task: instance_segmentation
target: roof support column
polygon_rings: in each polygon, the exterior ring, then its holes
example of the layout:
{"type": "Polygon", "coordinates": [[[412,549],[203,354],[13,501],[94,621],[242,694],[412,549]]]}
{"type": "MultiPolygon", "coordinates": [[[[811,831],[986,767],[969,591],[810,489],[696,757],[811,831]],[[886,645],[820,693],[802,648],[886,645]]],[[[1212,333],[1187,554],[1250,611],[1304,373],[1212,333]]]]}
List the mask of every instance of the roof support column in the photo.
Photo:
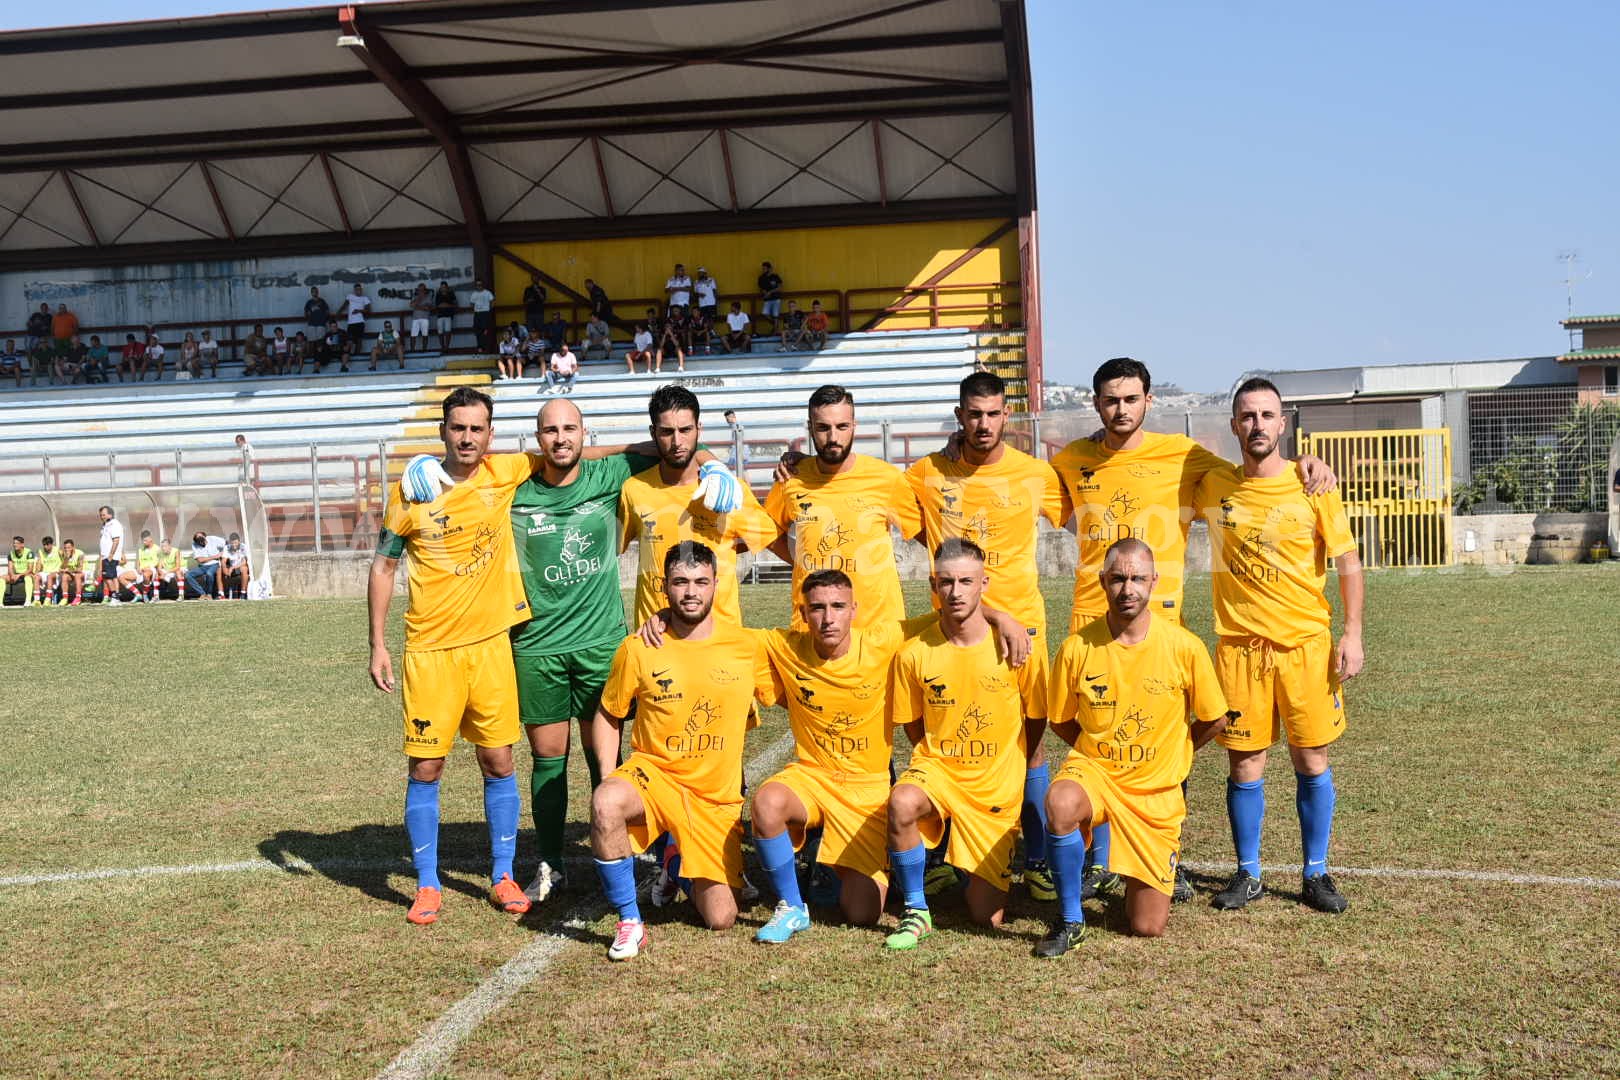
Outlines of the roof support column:
{"type": "Polygon", "coordinates": [[[1043,403],[1043,352],[1037,218],[1036,180],[1031,79],[1026,48],[1027,32],[1024,0],[1001,0],[1001,19],[1010,95],[1009,103],[1013,134],[1022,312],[1026,335],[1026,365],[1030,412],[1039,414],[1043,403]]]}

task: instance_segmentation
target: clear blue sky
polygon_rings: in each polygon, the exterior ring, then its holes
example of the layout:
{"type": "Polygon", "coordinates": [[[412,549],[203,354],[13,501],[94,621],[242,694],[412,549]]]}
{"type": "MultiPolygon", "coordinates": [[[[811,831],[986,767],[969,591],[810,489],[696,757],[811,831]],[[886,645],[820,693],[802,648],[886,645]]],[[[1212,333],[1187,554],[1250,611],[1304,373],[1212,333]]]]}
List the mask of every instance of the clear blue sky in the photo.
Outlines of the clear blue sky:
{"type": "MultiPolygon", "coordinates": [[[[1565,300],[1559,251],[1579,249],[1582,261],[1575,307],[1588,312],[1620,311],[1620,164],[1603,49],[1620,39],[1620,3],[1577,0],[1549,6],[1498,0],[1317,5],[1209,0],[1133,4],[1067,0],[1029,0],[1036,105],[1044,303],[1049,380],[1083,383],[1100,360],[1129,353],[1149,363],[1159,379],[1205,390],[1223,389],[1240,370],[1541,355],[1560,351],[1565,300]]],[[[81,0],[69,10],[13,3],[0,19],[4,27],[174,16],[296,5],[219,0],[149,0],[137,10],[105,0],[81,0]]]]}

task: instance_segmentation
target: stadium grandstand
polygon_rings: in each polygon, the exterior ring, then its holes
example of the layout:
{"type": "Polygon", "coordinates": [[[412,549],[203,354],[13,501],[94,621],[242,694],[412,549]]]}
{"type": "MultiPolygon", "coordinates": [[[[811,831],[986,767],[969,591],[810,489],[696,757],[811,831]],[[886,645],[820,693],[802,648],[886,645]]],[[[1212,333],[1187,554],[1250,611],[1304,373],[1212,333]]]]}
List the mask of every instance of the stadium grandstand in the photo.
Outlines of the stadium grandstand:
{"type": "MultiPolygon", "coordinates": [[[[558,326],[583,359],[573,393],[601,442],[643,438],[647,392],[678,379],[700,396],[708,433],[761,490],[779,453],[803,437],[803,400],[820,383],[842,382],[861,402],[863,450],[902,464],[938,445],[961,376],[982,366],[1008,377],[1017,410],[1039,409],[1041,380],[1036,204],[1024,9],[1021,0],[547,0],[423,0],[0,34],[9,89],[0,100],[8,138],[0,150],[0,333],[22,358],[15,379],[0,377],[0,507],[29,506],[30,521],[89,534],[106,492],[245,486],[224,508],[262,504],[264,520],[245,532],[278,553],[365,551],[374,539],[388,480],[411,453],[433,448],[439,401],[456,385],[479,384],[496,396],[497,448],[520,447],[548,390],[543,378],[497,381],[495,338],[503,327],[558,326]],[[733,301],[751,320],[748,351],[697,348],[656,375],[627,369],[625,354],[649,308],[662,320],[679,292],[674,266],[707,271],[718,339],[733,301]],[[309,360],[297,371],[257,363],[276,327],[307,334],[309,360]],[[169,361],[156,379],[118,373],[125,343],[157,339],[169,361]],[[808,311],[819,300],[830,331],[820,348],[781,332],[788,302],[808,311]],[[415,287],[444,284],[426,341],[410,336],[415,287]],[[324,338],[305,306],[314,294],[341,328],[331,365],[313,368],[324,338]],[[179,363],[205,330],[221,346],[217,374],[179,363]],[[609,324],[610,353],[583,350],[593,309],[609,324]],[[68,312],[75,340],[28,322],[68,312]],[[357,284],[366,300],[355,331],[345,299],[357,284]],[[386,337],[370,371],[385,319],[401,340],[403,364],[386,337]],[[91,334],[107,358],[83,370],[91,334]]],[[[224,531],[232,517],[142,495],[155,532],[184,536],[193,519],[224,531]]]]}

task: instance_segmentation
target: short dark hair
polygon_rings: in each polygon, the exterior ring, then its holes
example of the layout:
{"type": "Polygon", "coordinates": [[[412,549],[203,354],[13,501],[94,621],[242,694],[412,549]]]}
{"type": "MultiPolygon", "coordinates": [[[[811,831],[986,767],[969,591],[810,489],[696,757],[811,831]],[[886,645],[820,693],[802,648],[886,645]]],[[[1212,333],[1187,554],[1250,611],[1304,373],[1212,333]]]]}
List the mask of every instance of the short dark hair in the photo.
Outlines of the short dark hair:
{"type": "Polygon", "coordinates": [[[42,544],[51,544],[55,542],[52,536],[47,535],[42,538],[42,544]]]}
{"type": "Polygon", "coordinates": [[[1268,379],[1258,376],[1254,376],[1244,380],[1236,389],[1233,394],[1232,401],[1233,414],[1236,415],[1237,403],[1240,397],[1251,392],[1269,391],[1278,397],[1279,404],[1282,400],[1282,395],[1276,385],[1268,379]]]}
{"type": "Polygon", "coordinates": [[[1100,394],[1102,385],[1107,382],[1123,378],[1136,378],[1141,381],[1144,394],[1151,392],[1151,377],[1145,364],[1130,357],[1115,357],[1100,365],[1093,376],[1092,387],[1094,394],[1100,394]]]}
{"type": "Polygon", "coordinates": [[[115,512],[110,505],[104,505],[99,507],[98,508],[98,513],[101,511],[106,511],[109,515],[116,516],[115,512]]]}
{"type": "Polygon", "coordinates": [[[13,538],[14,542],[19,543],[24,543],[25,541],[23,536],[19,535],[15,535],[13,538]]]}
{"type": "Polygon", "coordinates": [[[958,537],[948,537],[939,544],[934,553],[934,563],[938,563],[952,558],[969,557],[982,564],[986,561],[985,551],[973,541],[958,537]]]}
{"type": "Polygon", "coordinates": [[[700,416],[700,405],[696,396],[684,386],[673,384],[667,384],[657,388],[650,396],[648,408],[650,421],[656,424],[660,415],[672,410],[689,410],[696,421],[700,416]]]}
{"type": "Polygon", "coordinates": [[[663,572],[666,579],[670,576],[675,565],[689,565],[706,567],[712,571],[717,571],[716,557],[712,549],[702,542],[693,540],[683,540],[667,549],[663,562],[663,572]]]}
{"type": "Polygon", "coordinates": [[[845,387],[835,384],[826,384],[814,391],[807,402],[809,410],[827,406],[847,403],[853,407],[855,403],[854,397],[845,387]]]}
{"type": "Polygon", "coordinates": [[[490,396],[472,386],[463,385],[455,388],[447,395],[442,404],[442,421],[447,423],[452,410],[456,408],[480,404],[486,409],[487,418],[492,421],[493,415],[493,402],[490,396]]]}
{"type": "Polygon", "coordinates": [[[813,572],[805,577],[801,584],[800,591],[802,597],[807,598],[813,589],[828,587],[837,587],[853,589],[852,581],[844,571],[836,569],[822,569],[813,572]]]}
{"type": "Polygon", "coordinates": [[[1006,387],[1004,380],[992,372],[980,371],[973,373],[962,379],[959,385],[959,404],[971,397],[987,397],[998,396],[1005,397],[1006,387]]]}
{"type": "Polygon", "coordinates": [[[150,539],[152,535],[151,530],[142,530],[140,536],[141,539],[150,539]]]}

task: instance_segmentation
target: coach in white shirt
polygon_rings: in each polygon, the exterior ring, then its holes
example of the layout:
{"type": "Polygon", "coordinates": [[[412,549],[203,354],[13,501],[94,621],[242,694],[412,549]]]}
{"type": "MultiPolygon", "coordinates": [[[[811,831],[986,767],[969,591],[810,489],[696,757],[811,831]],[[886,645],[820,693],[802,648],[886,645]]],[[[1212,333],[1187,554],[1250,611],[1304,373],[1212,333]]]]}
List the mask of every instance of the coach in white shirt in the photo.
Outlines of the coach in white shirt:
{"type": "Polygon", "coordinates": [[[679,307],[684,308],[690,305],[690,295],[693,283],[691,278],[686,274],[683,264],[676,263],[673,274],[666,282],[666,291],[669,308],[679,307]]]}
{"type": "Polygon", "coordinates": [[[124,527],[116,518],[111,507],[103,504],[97,512],[102,523],[100,532],[99,553],[100,562],[99,575],[102,585],[102,597],[111,596],[112,602],[117,603],[118,578],[121,560],[124,553],[124,527]]]}
{"type": "Polygon", "coordinates": [[[192,536],[191,565],[185,572],[186,585],[191,596],[212,599],[218,596],[219,589],[221,561],[227,546],[225,538],[197,529],[192,536]]]}
{"type": "Polygon", "coordinates": [[[347,330],[354,352],[357,356],[363,343],[366,313],[372,299],[365,295],[361,283],[355,282],[351,293],[345,297],[344,306],[347,313],[347,330]]]}

